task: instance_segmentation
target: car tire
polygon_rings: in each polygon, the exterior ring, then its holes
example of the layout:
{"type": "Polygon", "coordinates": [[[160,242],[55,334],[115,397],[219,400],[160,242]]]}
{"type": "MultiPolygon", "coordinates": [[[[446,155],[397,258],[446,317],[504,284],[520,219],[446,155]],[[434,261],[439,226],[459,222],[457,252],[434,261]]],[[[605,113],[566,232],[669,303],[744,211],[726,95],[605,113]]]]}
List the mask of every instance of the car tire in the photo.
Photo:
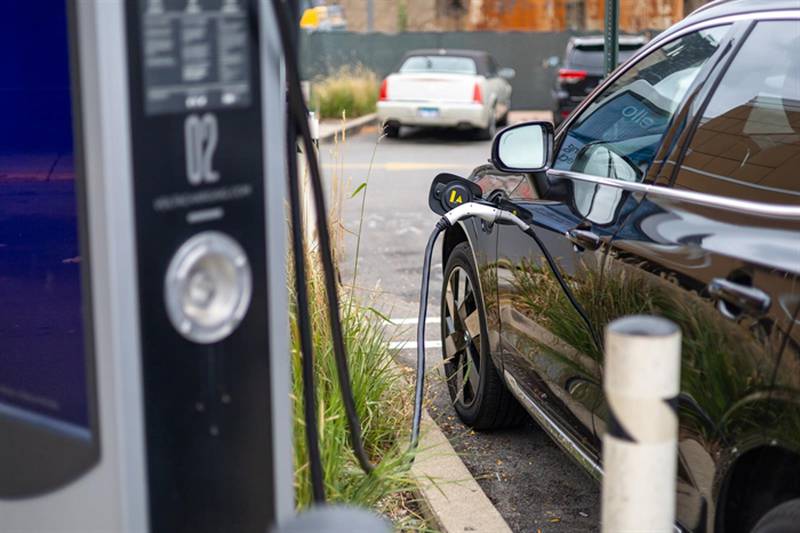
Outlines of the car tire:
{"type": "Polygon", "coordinates": [[[499,127],[505,127],[508,125],[509,115],[509,111],[506,111],[504,115],[498,120],[497,125],[499,127]]]}
{"type": "Polygon", "coordinates": [[[495,110],[493,107],[490,113],[489,121],[487,127],[478,130],[478,138],[481,140],[492,140],[497,132],[497,122],[495,118],[495,110]]]}
{"type": "Polygon", "coordinates": [[[459,417],[467,426],[481,430],[495,429],[517,425],[524,419],[525,413],[506,387],[492,360],[489,347],[487,325],[483,300],[469,244],[463,241],[453,249],[446,263],[442,293],[441,316],[442,351],[444,359],[444,371],[450,398],[459,417]]]}
{"type": "Polygon", "coordinates": [[[775,507],[764,515],[757,523],[751,533],[796,533],[800,527],[800,499],[794,499],[783,503],[775,507]]]}
{"type": "Polygon", "coordinates": [[[400,124],[384,124],[384,132],[387,137],[392,138],[399,138],[400,132],[400,124]]]}

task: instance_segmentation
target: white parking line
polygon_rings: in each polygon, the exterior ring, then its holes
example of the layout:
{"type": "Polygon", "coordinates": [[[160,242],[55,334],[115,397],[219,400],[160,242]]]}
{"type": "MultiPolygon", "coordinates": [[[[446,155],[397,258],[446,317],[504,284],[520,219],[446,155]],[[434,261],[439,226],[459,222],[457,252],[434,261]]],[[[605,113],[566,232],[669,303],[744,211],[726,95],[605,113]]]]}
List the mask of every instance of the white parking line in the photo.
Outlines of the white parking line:
{"type": "MultiPolygon", "coordinates": [[[[393,341],[389,343],[389,349],[408,350],[413,350],[417,349],[417,342],[413,341],[393,341]]],[[[425,344],[426,349],[429,348],[442,348],[442,341],[426,341],[425,344]]]]}

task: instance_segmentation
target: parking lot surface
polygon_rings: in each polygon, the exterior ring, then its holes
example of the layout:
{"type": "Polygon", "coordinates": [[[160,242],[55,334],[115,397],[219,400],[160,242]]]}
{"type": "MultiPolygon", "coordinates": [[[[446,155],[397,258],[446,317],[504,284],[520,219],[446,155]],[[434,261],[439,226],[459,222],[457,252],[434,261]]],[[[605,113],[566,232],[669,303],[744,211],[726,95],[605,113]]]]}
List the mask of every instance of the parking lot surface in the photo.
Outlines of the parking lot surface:
{"type": "MultiPolygon", "coordinates": [[[[489,157],[490,141],[476,141],[470,133],[453,131],[409,130],[399,139],[379,138],[378,127],[370,127],[341,143],[325,143],[320,148],[326,182],[340,184],[341,221],[344,228],[344,252],[340,258],[342,278],[344,285],[352,284],[357,240],[353,234],[362,226],[356,287],[362,301],[370,302],[398,324],[392,328],[392,345],[399,349],[397,360],[411,368],[415,361],[414,343],[424,246],[437,218],[427,207],[427,193],[432,178],[439,172],[450,172],[464,176],[489,157]],[[368,186],[354,197],[349,197],[368,177],[368,186]],[[366,190],[366,202],[361,218],[362,195],[366,190]]],[[[490,433],[474,433],[457,420],[439,371],[441,356],[439,337],[439,297],[442,280],[441,252],[437,248],[434,257],[428,306],[427,362],[430,388],[429,410],[484,490],[515,532],[596,532],[599,521],[599,486],[576,465],[531,420],[516,429],[490,433]]]]}

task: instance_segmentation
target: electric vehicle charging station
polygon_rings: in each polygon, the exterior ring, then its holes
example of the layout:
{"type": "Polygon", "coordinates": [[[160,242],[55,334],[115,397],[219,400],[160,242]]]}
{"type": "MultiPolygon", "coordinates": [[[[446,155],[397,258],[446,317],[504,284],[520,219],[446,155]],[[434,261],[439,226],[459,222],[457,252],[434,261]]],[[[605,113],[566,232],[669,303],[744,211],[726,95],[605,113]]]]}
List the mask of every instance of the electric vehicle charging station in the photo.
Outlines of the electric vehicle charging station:
{"type": "MultiPolygon", "coordinates": [[[[6,20],[22,34],[37,27],[58,28],[61,42],[47,42],[53,53],[69,49],[69,96],[65,99],[74,155],[74,193],[67,196],[72,214],[58,221],[77,236],[78,257],[71,259],[70,288],[80,287],[65,300],[62,315],[43,317],[62,267],[40,267],[46,244],[3,250],[23,267],[10,273],[9,284],[30,282],[31,291],[17,310],[30,325],[72,317],[77,328],[54,338],[59,347],[41,345],[42,331],[30,326],[3,344],[9,362],[0,373],[0,526],[3,531],[264,531],[293,514],[288,354],[288,343],[284,198],[285,111],[281,73],[281,52],[271,8],[259,0],[81,0],[12,10],[6,20]]],[[[46,57],[33,40],[19,39],[23,46],[7,53],[46,57]]],[[[33,191],[47,201],[50,178],[33,191]]]]}

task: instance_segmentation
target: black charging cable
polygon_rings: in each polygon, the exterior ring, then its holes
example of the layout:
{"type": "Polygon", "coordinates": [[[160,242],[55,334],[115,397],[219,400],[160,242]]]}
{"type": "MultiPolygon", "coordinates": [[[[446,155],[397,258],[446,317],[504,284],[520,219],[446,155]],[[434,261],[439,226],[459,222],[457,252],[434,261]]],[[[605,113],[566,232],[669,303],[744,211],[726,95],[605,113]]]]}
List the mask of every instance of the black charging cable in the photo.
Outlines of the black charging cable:
{"type": "Polygon", "coordinates": [[[301,356],[301,368],[303,383],[303,402],[306,442],[309,460],[309,472],[313,503],[318,504],[324,503],[325,495],[324,472],[320,448],[318,422],[316,408],[316,390],[313,346],[306,280],[306,262],[303,221],[298,177],[296,145],[296,133],[294,121],[288,120],[286,129],[287,139],[287,162],[292,246],[294,251],[293,264],[297,325],[301,356]]]}
{"type": "MultiPolygon", "coordinates": [[[[290,161],[289,166],[289,192],[291,219],[291,236],[294,252],[293,257],[297,323],[302,363],[304,417],[306,422],[305,429],[309,460],[312,497],[315,503],[325,502],[324,475],[320,449],[316,410],[316,390],[314,372],[313,344],[309,316],[302,220],[300,205],[299,187],[296,178],[296,169],[292,170],[290,161]]],[[[289,158],[296,158],[294,143],[289,143],[289,158]]]]}
{"type": "Polygon", "coordinates": [[[417,444],[420,430],[426,366],[425,365],[425,328],[429,291],[430,267],[435,243],[439,235],[451,224],[443,217],[437,223],[427,242],[424,254],[423,273],[421,282],[417,332],[417,379],[415,387],[415,393],[411,437],[411,445],[413,448],[417,444]]]}
{"type": "Polygon", "coordinates": [[[514,224],[534,240],[543,254],[550,269],[570,303],[582,319],[590,333],[595,344],[602,350],[602,344],[588,316],[564,278],[556,262],[547,247],[537,234],[532,225],[516,217],[507,206],[490,205],[485,202],[465,204],[460,209],[468,210],[472,206],[472,211],[457,215],[455,209],[441,218],[437,223],[427,242],[424,258],[417,331],[417,378],[411,437],[411,446],[416,446],[420,430],[426,365],[425,360],[425,328],[429,290],[430,266],[435,242],[443,231],[463,218],[477,216],[490,223],[514,224]]]}
{"type": "MultiPolygon", "coordinates": [[[[272,0],[272,5],[276,16],[280,39],[284,52],[290,114],[301,136],[309,167],[310,180],[317,222],[320,253],[323,269],[333,349],[342,397],[351,437],[351,444],[360,466],[367,473],[371,473],[375,467],[370,461],[364,446],[359,418],[356,409],[347,360],[339,310],[339,295],[327,221],[327,213],[319,163],[315,155],[314,145],[308,122],[308,110],[302,92],[297,57],[297,48],[290,34],[290,30],[294,23],[289,14],[289,8],[283,0],[272,0]]],[[[295,167],[295,176],[290,176],[290,180],[298,181],[295,167]]],[[[305,318],[298,316],[298,320],[305,318]]]]}

